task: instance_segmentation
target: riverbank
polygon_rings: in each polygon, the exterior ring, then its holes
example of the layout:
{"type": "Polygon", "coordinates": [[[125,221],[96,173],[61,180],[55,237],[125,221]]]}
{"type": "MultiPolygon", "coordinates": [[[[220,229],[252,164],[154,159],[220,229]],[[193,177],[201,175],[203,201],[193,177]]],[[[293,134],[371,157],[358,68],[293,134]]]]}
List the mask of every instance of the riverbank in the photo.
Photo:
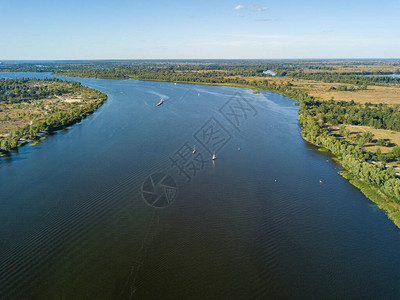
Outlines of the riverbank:
{"type": "Polygon", "coordinates": [[[51,133],[65,128],[78,122],[98,109],[107,99],[107,95],[96,90],[83,86],[79,83],[74,81],[64,81],[56,78],[50,79],[21,78],[17,79],[8,79],[0,78],[0,152],[7,154],[11,150],[18,148],[30,142],[34,144],[45,138],[51,133]]]}
{"type": "MultiPolygon", "coordinates": [[[[383,210],[391,221],[400,229],[400,205],[396,201],[396,200],[386,195],[382,192],[378,186],[368,183],[354,175],[351,171],[344,169],[340,171],[339,170],[338,174],[348,181],[352,185],[361,191],[362,193],[367,199],[376,204],[379,209],[383,210]]],[[[318,151],[328,153],[333,156],[332,159],[337,163],[343,167],[342,160],[336,156],[328,149],[311,142],[305,137],[301,134],[303,139],[317,148],[318,151]]]]}
{"type": "Polygon", "coordinates": [[[392,199],[383,193],[378,187],[368,184],[362,180],[357,178],[350,171],[342,170],[337,173],[347,180],[354,186],[360,190],[365,196],[367,198],[378,206],[378,208],[386,212],[389,219],[392,220],[395,225],[400,229],[400,204],[395,203],[394,199],[392,199]]]}
{"type": "Polygon", "coordinates": [[[55,127],[44,132],[41,132],[37,134],[35,134],[34,138],[27,139],[23,139],[21,138],[17,140],[16,139],[17,144],[15,147],[10,149],[6,151],[0,148],[0,154],[2,154],[2,156],[9,155],[10,151],[11,151],[26,145],[30,145],[33,146],[39,143],[51,135],[56,133],[69,127],[75,124],[79,124],[84,119],[95,112],[104,102],[105,100],[92,110],[87,112],[83,115],[80,115],[75,118],[70,120],[62,125],[55,127]]]}

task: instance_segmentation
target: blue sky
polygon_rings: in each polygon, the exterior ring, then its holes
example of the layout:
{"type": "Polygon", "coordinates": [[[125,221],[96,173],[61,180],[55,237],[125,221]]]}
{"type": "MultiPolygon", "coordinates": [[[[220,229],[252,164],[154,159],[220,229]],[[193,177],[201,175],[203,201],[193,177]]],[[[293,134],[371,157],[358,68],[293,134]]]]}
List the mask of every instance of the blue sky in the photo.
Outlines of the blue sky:
{"type": "Polygon", "coordinates": [[[174,0],[162,1],[149,0],[143,1],[113,0],[48,1],[0,0],[0,60],[29,59],[152,59],[241,58],[400,58],[400,0],[372,1],[368,0],[304,1],[285,0],[277,1],[218,0],[214,1],[178,1],[174,0]]]}

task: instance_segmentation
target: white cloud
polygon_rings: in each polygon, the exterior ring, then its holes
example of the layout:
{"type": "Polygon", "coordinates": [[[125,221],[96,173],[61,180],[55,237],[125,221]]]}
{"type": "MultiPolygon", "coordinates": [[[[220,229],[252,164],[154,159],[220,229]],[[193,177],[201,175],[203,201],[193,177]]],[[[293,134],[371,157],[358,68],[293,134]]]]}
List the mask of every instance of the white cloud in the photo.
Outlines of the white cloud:
{"type": "Polygon", "coordinates": [[[229,34],[224,34],[224,36],[232,37],[237,38],[256,39],[286,39],[293,38],[293,36],[287,35],[273,35],[255,34],[237,33],[231,33],[229,34]]]}
{"type": "Polygon", "coordinates": [[[252,10],[261,11],[265,11],[269,9],[268,7],[264,7],[256,4],[251,4],[250,7],[252,10]]]}
{"type": "Polygon", "coordinates": [[[249,14],[238,14],[235,16],[240,17],[244,17],[248,15],[249,14]]]}
{"type": "Polygon", "coordinates": [[[235,10],[239,10],[244,8],[244,6],[242,5],[238,5],[234,7],[235,10]]]}

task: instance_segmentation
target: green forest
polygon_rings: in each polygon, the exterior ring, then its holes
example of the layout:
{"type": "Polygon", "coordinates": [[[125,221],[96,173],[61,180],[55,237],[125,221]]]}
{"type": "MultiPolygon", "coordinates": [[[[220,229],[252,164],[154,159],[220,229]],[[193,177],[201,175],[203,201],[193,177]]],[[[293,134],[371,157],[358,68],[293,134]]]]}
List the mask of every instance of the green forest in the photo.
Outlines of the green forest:
{"type": "Polygon", "coordinates": [[[100,106],[107,98],[105,94],[81,85],[79,82],[56,79],[23,79],[0,79],[0,122],[1,126],[0,145],[0,151],[7,152],[18,147],[27,141],[38,140],[45,133],[60,129],[79,121],[86,116],[90,114],[100,106]]]}

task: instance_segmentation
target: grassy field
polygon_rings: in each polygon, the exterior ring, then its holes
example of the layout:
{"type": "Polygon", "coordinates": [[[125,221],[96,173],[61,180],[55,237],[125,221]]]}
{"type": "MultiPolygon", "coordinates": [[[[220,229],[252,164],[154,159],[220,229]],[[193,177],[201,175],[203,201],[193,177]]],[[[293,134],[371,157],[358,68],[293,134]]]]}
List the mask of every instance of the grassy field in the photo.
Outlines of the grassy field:
{"type": "MultiPolygon", "coordinates": [[[[291,84],[293,89],[298,89],[323,100],[329,100],[333,98],[335,100],[353,101],[361,103],[369,102],[374,104],[383,103],[391,105],[400,104],[400,86],[396,84],[392,84],[385,86],[370,85],[366,90],[344,91],[330,90],[330,88],[346,85],[347,86],[352,86],[351,84],[335,83],[327,83],[319,81],[300,79],[295,79],[283,77],[269,77],[240,77],[250,82],[254,80],[267,80],[271,83],[282,84],[291,84]]],[[[224,77],[227,78],[236,78],[233,76],[231,77],[224,77]]]]}
{"type": "Polygon", "coordinates": [[[299,82],[292,82],[294,88],[302,90],[315,97],[318,97],[324,100],[329,100],[331,99],[349,101],[354,100],[355,102],[364,103],[368,102],[376,104],[380,103],[391,104],[400,104],[400,87],[394,85],[390,86],[368,86],[367,90],[345,91],[330,90],[331,87],[336,87],[345,84],[335,83],[327,83],[303,80],[299,82]]]}
{"type": "MultiPolygon", "coordinates": [[[[382,129],[376,129],[372,127],[366,126],[342,125],[351,132],[348,138],[349,141],[353,141],[358,133],[361,134],[364,132],[368,131],[374,134],[375,139],[382,139],[386,141],[391,143],[393,145],[387,146],[378,146],[374,143],[368,143],[364,145],[363,149],[368,152],[374,153],[378,147],[381,149],[382,153],[386,153],[391,151],[394,145],[400,145],[400,132],[382,129]]],[[[340,138],[346,138],[339,133],[339,126],[329,126],[332,132],[340,138]]]]}
{"type": "Polygon", "coordinates": [[[378,72],[391,73],[397,73],[400,69],[400,65],[396,65],[392,63],[387,63],[383,62],[379,64],[373,65],[369,65],[363,64],[359,65],[351,64],[351,65],[341,62],[335,64],[329,64],[325,66],[329,68],[321,69],[304,69],[304,73],[320,73],[324,72],[331,73],[358,73],[367,72],[374,73],[378,72]]]}
{"type": "MultiPolygon", "coordinates": [[[[32,120],[38,119],[56,110],[65,110],[72,109],[75,104],[72,103],[78,103],[82,101],[82,95],[74,95],[74,98],[71,98],[71,95],[63,95],[52,98],[40,99],[30,103],[6,104],[0,104],[0,135],[6,135],[10,132],[16,129],[31,123],[32,120]]],[[[83,101],[90,101],[88,98],[83,101]]]]}
{"type": "MultiPolygon", "coordinates": [[[[372,127],[364,126],[341,125],[350,131],[350,136],[346,137],[340,134],[339,130],[339,126],[332,126],[332,125],[328,127],[334,135],[339,139],[344,139],[355,144],[356,135],[368,131],[372,133],[376,137],[371,143],[367,143],[362,147],[364,151],[369,152],[375,154],[379,147],[382,153],[387,153],[391,151],[395,145],[400,145],[400,132],[388,130],[380,129],[376,129],[372,127]],[[382,139],[390,143],[388,146],[379,146],[375,143],[377,139],[382,139]]],[[[392,161],[387,163],[388,167],[389,166],[395,167],[400,172],[400,161],[392,161]]]]}
{"type": "Polygon", "coordinates": [[[0,101],[0,137],[6,137],[10,132],[39,120],[43,120],[45,117],[50,116],[63,112],[73,111],[88,104],[93,101],[97,102],[101,96],[101,93],[83,86],[75,87],[74,88],[72,82],[60,81],[55,82],[47,81],[40,82],[32,80],[25,83],[24,88],[34,89],[41,85],[50,90],[51,89],[63,88],[65,92],[58,95],[56,93],[52,93],[48,96],[39,96],[39,99],[26,99],[21,96],[20,100],[15,103],[10,103],[6,101],[0,101]]]}

